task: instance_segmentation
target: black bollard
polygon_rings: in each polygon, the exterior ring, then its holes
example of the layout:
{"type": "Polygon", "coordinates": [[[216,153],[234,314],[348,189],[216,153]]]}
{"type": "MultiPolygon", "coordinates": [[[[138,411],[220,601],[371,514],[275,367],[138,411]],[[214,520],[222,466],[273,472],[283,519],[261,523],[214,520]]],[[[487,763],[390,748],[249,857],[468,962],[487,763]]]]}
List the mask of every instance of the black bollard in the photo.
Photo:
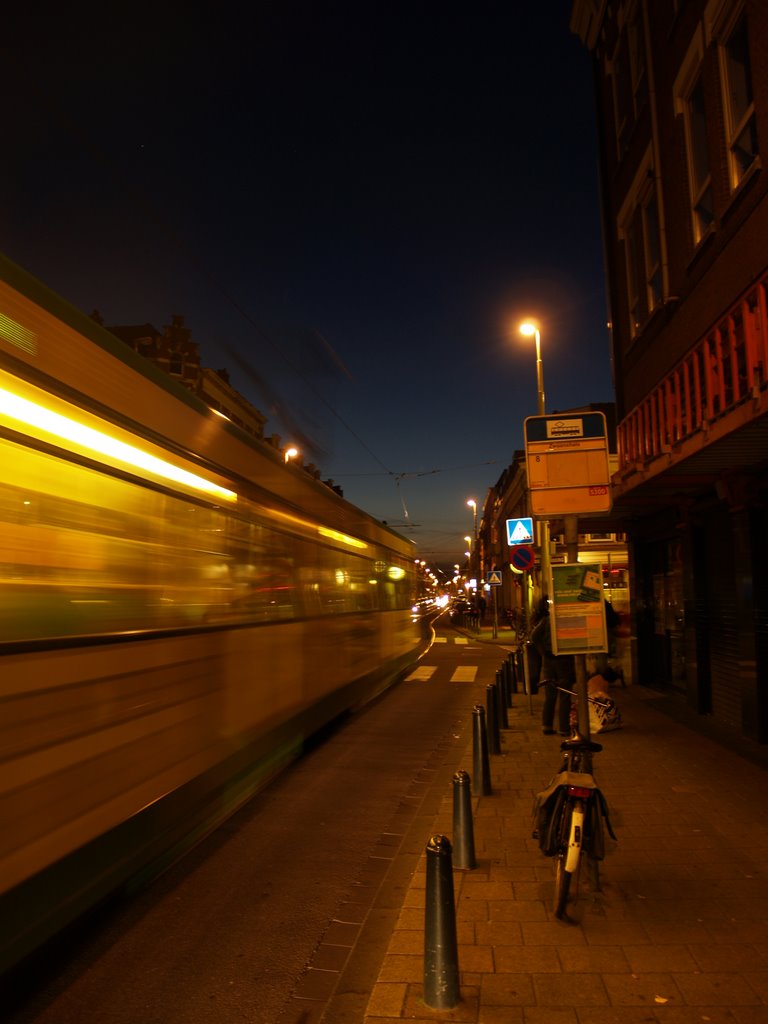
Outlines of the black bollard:
{"type": "Polygon", "coordinates": [[[424,1002],[433,1009],[451,1009],[459,1003],[459,973],[450,840],[446,836],[436,835],[430,838],[426,848],[426,890],[424,962],[424,1002]]]}
{"type": "Polygon", "coordinates": [[[504,694],[503,673],[500,668],[496,674],[497,706],[497,718],[500,729],[509,729],[506,699],[504,694]]]}
{"type": "Polygon", "coordinates": [[[457,869],[471,869],[476,868],[471,797],[471,783],[469,774],[463,770],[458,770],[453,777],[453,827],[455,854],[454,865],[457,869]]]}
{"type": "Polygon", "coordinates": [[[506,660],[502,662],[497,674],[499,679],[500,688],[502,697],[502,703],[505,709],[509,706],[508,693],[508,680],[506,660]]]}
{"type": "Polygon", "coordinates": [[[488,747],[490,755],[497,755],[501,753],[500,730],[497,711],[498,704],[497,689],[495,683],[486,685],[486,713],[488,740],[488,747]]]}
{"type": "Polygon", "coordinates": [[[518,693],[516,667],[516,657],[513,651],[508,657],[509,673],[511,688],[511,693],[518,693]]]}
{"type": "Polygon", "coordinates": [[[488,751],[487,734],[484,708],[480,705],[476,705],[473,709],[473,777],[475,781],[475,790],[477,795],[490,795],[492,791],[490,777],[490,768],[488,751]]]}
{"type": "Polygon", "coordinates": [[[504,662],[504,672],[506,684],[506,699],[507,707],[510,708],[513,706],[512,695],[514,691],[514,672],[513,668],[512,655],[508,655],[504,662]]]}

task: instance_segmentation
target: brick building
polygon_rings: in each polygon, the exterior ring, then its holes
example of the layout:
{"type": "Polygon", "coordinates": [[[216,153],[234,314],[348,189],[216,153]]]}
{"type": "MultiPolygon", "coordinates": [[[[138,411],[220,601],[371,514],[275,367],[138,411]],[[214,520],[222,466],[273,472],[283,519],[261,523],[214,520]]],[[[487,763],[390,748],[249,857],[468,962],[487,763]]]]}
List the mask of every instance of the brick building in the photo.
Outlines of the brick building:
{"type": "Polygon", "coordinates": [[[756,0],[574,0],[570,25],[591,53],[599,142],[604,242],[617,402],[619,467],[614,479],[614,510],[629,539],[636,681],[679,691],[693,710],[708,717],[743,744],[768,742],[768,470],[768,338],[766,321],[768,277],[768,116],[768,4],[756,0]]]}

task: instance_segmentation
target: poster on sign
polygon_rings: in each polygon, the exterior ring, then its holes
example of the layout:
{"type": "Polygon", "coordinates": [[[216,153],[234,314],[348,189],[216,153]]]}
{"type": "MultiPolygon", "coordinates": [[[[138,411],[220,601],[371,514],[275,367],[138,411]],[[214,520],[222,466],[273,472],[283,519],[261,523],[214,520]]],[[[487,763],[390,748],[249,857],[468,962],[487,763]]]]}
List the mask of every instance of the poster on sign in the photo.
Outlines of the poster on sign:
{"type": "Polygon", "coordinates": [[[598,563],[569,563],[551,566],[552,621],[552,645],[554,654],[590,654],[608,651],[608,642],[602,581],[602,566],[598,563]]]}

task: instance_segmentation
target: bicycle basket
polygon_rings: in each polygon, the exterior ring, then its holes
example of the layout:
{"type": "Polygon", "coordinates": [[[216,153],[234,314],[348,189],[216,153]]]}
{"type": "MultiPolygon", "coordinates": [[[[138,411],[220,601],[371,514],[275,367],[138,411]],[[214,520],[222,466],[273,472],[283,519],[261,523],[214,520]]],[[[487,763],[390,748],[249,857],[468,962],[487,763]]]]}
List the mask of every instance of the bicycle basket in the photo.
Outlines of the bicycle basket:
{"type": "Polygon", "coordinates": [[[603,821],[612,840],[618,841],[611,824],[606,801],[604,795],[599,789],[595,789],[593,797],[589,802],[588,815],[585,831],[585,850],[593,860],[603,860],[605,855],[605,839],[603,825],[603,821]]]}
{"type": "Polygon", "coordinates": [[[538,839],[540,849],[545,856],[552,857],[557,853],[559,842],[559,826],[568,786],[560,785],[555,788],[546,790],[536,795],[533,808],[533,838],[538,839]]]}

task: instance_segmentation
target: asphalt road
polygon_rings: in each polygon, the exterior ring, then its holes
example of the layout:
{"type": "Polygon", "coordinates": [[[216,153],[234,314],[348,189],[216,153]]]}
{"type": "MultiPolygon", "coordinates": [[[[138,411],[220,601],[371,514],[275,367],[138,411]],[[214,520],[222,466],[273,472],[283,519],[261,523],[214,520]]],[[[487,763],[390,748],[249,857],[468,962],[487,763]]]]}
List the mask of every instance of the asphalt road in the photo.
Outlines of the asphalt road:
{"type": "Polygon", "coordinates": [[[335,1024],[360,1020],[388,943],[399,899],[429,837],[429,825],[472,736],[472,707],[485,703],[485,690],[507,652],[503,648],[466,639],[449,628],[441,631],[415,672],[376,701],[345,720],[218,831],[146,889],[112,909],[57,952],[4,1021],[9,1024],[215,1024],[243,1021],[264,1024],[325,1019],[335,1024]],[[324,1009],[313,1002],[309,1016],[296,996],[339,909],[374,883],[372,908],[334,992],[330,992],[324,1009]],[[384,877],[372,881],[369,870],[372,854],[383,836],[404,836],[384,877]]]}

